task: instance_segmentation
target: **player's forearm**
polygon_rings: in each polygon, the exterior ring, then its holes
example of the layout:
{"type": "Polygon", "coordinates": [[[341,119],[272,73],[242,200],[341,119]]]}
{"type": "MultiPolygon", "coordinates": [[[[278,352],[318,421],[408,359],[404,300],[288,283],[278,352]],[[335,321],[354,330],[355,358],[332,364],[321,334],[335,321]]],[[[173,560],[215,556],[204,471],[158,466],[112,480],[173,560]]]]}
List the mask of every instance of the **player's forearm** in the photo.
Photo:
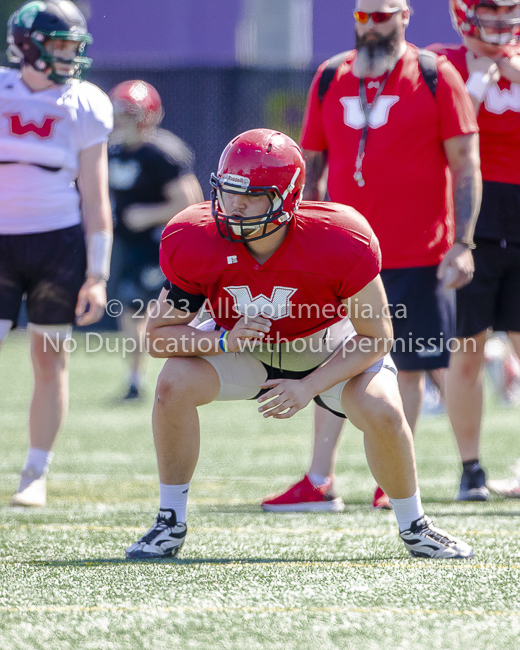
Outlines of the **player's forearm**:
{"type": "Polygon", "coordinates": [[[215,356],[224,353],[220,341],[223,331],[208,331],[198,330],[188,325],[170,325],[159,327],[150,326],[151,316],[147,330],[147,350],[152,357],[157,358],[215,356]]]}
{"type": "Polygon", "coordinates": [[[473,134],[472,136],[453,139],[458,147],[452,147],[448,157],[449,165],[453,180],[455,224],[455,241],[472,244],[474,231],[480,208],[482,193],[482,181],[480,169],[480,157],[478,147],[478,134],[473,134]]]}
{"type": "Polygon", "coordinates": [[[301,380],[311,385],[315,396],[341,382],[354,377],[363,372],[390,352],[392,348],[393,338],[378,338],[356,335],[349,341],[327,362],[301,380]]]}
{"type": "Polygon", "coordinates": [[[110,273],[110,263],[113,238],[112,229],[112,221],[110,205],[108,199],[105,200],[100,196],[97,201],[90,203],[85,202],[85,206],[82,212],[82,216],[86,235],[87,255],[87,278],[105,282],[108,280],[110,273]]]}
{"type": "Polygon", "coordinates": [[[143,230],[157,226],[164,226],[176,214],[186,206],[179,208],[168,201],[156,204],[137,204],[130,207],[129,212],[133,210],[139,210],[139,216],[138,220],[139,224],[139,230],[143,230]]]}
{"type": "Polygon", "coordinates": [[[454,176],[454,197],[455,219],[455,240],[463,243],[472,244],[475,227],[480,209],[482,193],[482,183],[480,169],[468,164],[467,168],[461,171],[458,176],[454,176]]]}
{"type": "Polygon", "coordinates": [[[164,202],[153,204],[137,204],[129,208],[130,213],[134,209],[138,211],[138,216],[139,226],[141,230],[165,224],[174,216],[191,205],[198,202],[203,201],[203,194],[197,179],[194,174],[188,174],[171,182],[165,187],[163,191],[166,198],[164,202]]]}

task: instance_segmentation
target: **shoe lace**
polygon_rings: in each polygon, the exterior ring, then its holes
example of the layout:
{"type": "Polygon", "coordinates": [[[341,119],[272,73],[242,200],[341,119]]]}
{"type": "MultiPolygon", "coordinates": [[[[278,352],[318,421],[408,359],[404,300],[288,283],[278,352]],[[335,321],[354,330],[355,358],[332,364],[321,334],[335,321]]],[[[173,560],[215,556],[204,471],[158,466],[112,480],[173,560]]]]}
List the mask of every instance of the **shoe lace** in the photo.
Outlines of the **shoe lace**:
{"type": "Polygon", "coordinates": [[[147,543],[151,541],[156,538],[158,533],[163,531],[172,525],[171,518],[166,515],[159,513],[156,517],[155,521],[152,527],[140,538],[139,542],[143,543],[147,543]]]}
{"type": "Polygon", "coordinates": [[[431,520],[425,517],[422,522],[419,523],[418,533],[425,534],[431,539],[436,542],[443,545],[453,545],[456,541],[446,533],[440,529],[436,528],[433,524],[431,520]]]}

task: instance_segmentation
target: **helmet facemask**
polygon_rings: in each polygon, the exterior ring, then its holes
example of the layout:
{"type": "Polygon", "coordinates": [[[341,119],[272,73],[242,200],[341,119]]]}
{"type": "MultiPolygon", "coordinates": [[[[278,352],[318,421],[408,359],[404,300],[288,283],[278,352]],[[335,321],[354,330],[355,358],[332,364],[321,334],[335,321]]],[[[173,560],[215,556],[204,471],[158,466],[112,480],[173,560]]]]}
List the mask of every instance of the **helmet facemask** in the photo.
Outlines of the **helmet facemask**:
{"type": "Polygon", "coordinates": [[[477,3],[474,7],[467,12],[467,20],[476,27],[475,35],[478,39],[485,43],[498,46],[504,46],[511,42],[518,40],[518,35],[520,31],[520,2],[513,0],[491,0],[477,3]],[[505,14],[493,15],[493,11],[502,7],[507,7],[512,9],[505,14]],[[481,10],[486,8],[492,10],[483,15],[481,10]]]}
{"type": "MultiPolygon", "coordinates": [[[[39,60],[46,62],[51,71],[48,78],[58,84],[63,84],[69,82],[73,79],[84,80],[90,70],[92,63],[92,59],[85,56],[87,46],[92,43],[92,37],[88,34],[72,34],[69,32],[56,32],[49,37],[44,39],[40,46],[41,55],[39,60]],[[49,53],[44,44],[51,42],[51,45],[60,40],[69,41],[78,43],[77,54],[71,58],[67,58],[54,54],[54,46],[49,53]],[[70,74],[59,73],[56,69],[56,64],[64,64],[70,67],[70,74]]],[[[36,41],[40,33],[35,32],[32,37],[36,41]]]]}
{"type": "Polygon", "coordinates": [[[290,221],[292,215],[283,209],[287,197],[295,188],[295,183],[302,169],[297,168],[291,182],[282,194],[278,186],[250,186],[250,179],[244,176],[226,173],[219,176],[211,174],[211,191],[212,213],[220,235],[228,241],[245,243],[262,239],[278,231],[290,221]],[[270,208],[266,213],[250,217],[227,215],[224,211],[223,193],[236,194],[242,194],[252,196],[266,196],[269,200],[270,208]],[[268,226],[277,222],[276,227],[268,230],[268,226]]]}

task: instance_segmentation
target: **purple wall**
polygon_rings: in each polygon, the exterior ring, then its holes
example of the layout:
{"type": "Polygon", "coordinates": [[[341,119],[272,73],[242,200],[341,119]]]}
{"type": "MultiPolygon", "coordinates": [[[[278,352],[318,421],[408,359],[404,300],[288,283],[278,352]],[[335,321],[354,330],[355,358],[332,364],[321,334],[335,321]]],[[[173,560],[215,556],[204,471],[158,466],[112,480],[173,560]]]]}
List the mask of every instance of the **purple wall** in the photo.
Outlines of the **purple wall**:
{"type": "MultiPolygon", "coordinates": [[[[94,43],[89,51],[99,66],[134,66],[173,67],[190,65],[199,66],[235,66],[235,26],[240,16],[242,0],[90,0],[91,15],[88,25],[94,37],[94,43]]],[[[314,0],[313,13],[314,66],[336,53],[353,47],[353,0],[314,0]]],[[[448,10],[448,0],[441,0],[435,10],[423,0],[412,0],[415,12],[407,33],[408,40],[421,46],[436,42],[457,42],[458,38],[451,26],[448,10]]]]}
{"type": "Polygon", "coordinates": [[[187,65],[235,65],[235,24],[240,10],[241,0],[151,0],[90,0],[91,16],[88,29],[94,35],[94,42],[88,52],[102,65],[149,65],[153,67],[187,65]]]}

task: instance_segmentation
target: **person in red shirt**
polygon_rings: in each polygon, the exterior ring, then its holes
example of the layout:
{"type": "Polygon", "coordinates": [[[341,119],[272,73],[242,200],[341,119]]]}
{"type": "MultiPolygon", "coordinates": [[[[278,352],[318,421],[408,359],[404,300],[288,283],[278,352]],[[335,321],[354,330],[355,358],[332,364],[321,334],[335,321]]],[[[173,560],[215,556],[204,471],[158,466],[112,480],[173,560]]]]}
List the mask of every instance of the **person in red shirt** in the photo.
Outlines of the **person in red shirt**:
{"type": "MultiPolygon", "coordinates": [[[[507,332],[516,353],[520,354],[520,169],[518,163],[518,152],[520,148],[520,44],[517,39],[520,29],[520,0],[451,0],[450,5],[453,20],[463,38],[463,44],[454,46],[434,45],[432,49],[448,58],[461,74],[473,101],[478,116],[483,187],[482,205],[475,232],[475,275],[471,284],[457,291],[457,335],[460,339],[460,349],[454,350],[446,380],[446,406],[459,448],[463,469],[457,500],[486,501],[489,497],[485,474],[479,463],[479,448],[483,406],[483,378],[484,348],[488,329],[507,332]]],[[[502,496],[519,496],[518,483],[512,491],[498,490],[502,496]]]]}
{"type": "MultiPolygon", "coordinates": [[[[305,197],[314,201],[325,194],[320,184],[328,164],[328,193],[331,200],[351,205],[365,216],[379,239],[382,255],[382,277],[393,318],[395,343],[392,355],[399,370],[399,384],[408,423],[414,432],[420,411],[426,370],[438,381],[438,370],[448,366],[450,341],[454,333],[455,310],[453,289],[470,282],[473,273],[472,236],[482,189],[478,164],[478,129],[472,104],[459,74],[444,57],[433,58],[436,87],[430,88],[421,67],[418,48],[405,41],[405,31],[411,15],[407,0],[358,0],[356,4],[356,49],[345,54],[327,90],[322,97],[322,78],[330,63],[321,64],[310,89],[301,137],[309,171],[305,197]]],[[[332,510],[328,496],[333,489],[334,456],[343,422],[317,409],[313,459],[308,474],[286,492],[263,501],[262,508],[270,510],[332,510]]],[[[377,488],[373,506],[390,508],[388,497],[377,488]]]]}
{"type": "Polygon", "coordinates": [[[256,129],[237,136],[222,153],[217,174],[212,176],[212,201],[188,208],[170,220],[162,236],[160,258],[167,281],[148,326],[151,355],[167,359],[158,381],[153,414],[153,426],[160,481],[160,510],[151,529],[125,551],[128,559],[174,558],[185,540],[188,491],[199,453],[198,408],[215,400],[257,399],[263,418],[288,419],[315,399],[336,413],[347,416],[364,434],[368,461],[373,474],[391,496],[402,539],[413,556],[441,558],[471,558],[472,548],[435,527],[424,514],[417,486],[412,437],[404,415],[393,364],[386,351],[392,340],[392,328],[380,275],[380,251],[376,237],[365,219],[355,209],[337,204],[300,202],[305,179],[305,162],[299,146],[286,135],[266,129],[256,129]],[[189,326],[204,303],[213,316],[197,329],[189,326]],[[357,301],[365,307],[361,317],[355,307],[357,301]]]}

